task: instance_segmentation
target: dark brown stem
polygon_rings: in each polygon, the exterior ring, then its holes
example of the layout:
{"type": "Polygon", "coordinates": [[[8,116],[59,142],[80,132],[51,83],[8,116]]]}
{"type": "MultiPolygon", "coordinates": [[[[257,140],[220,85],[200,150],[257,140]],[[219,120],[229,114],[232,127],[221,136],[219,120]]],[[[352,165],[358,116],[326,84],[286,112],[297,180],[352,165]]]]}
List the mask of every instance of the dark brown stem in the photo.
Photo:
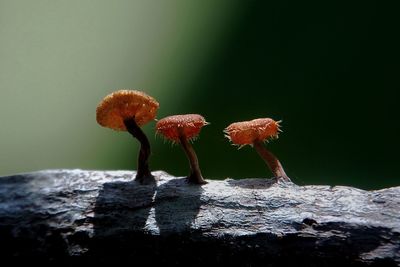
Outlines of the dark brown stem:
{"type": "Polygon", "coordinates": [[[148,160],[151,153],[149,140],[141,129],[137,124],[134,118],[130,118],[123,121],[129,133],[140,142],[141,145],[138,158],[138,163],[137,172],[135,180],[143,184],[148,184],[155,183],[155,179],[150,170],[148,160]]]}
{"type": "Polygon", "coordinates": [[[192,146],[188,140],[187,139],[187,138],[182,135],[180,137],[180,142],[188,158],[190,165],[191,172],[189,176],[187,178],[189,183],[196,184],[205,184],[207,183],[202,176],[199,165],[198,159],[196,154],[192,146]]]}
{"type": "Polygon", "coordinates": [[[253,144],[256,150],[261,157],[266,163],[272,172],[274,176],[278,179],[282,179],[288,181],[290,181],[290,179],[286,174],[280,162],[276,157],[276,156],[269,151],[267,149],[261,141],[255,141],[253,144]]]}

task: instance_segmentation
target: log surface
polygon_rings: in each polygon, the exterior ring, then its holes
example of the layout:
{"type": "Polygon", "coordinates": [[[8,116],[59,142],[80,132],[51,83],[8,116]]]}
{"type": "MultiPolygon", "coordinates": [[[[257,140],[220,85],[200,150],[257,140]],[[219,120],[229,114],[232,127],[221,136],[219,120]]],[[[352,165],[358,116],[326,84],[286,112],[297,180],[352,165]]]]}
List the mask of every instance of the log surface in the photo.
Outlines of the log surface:
{"type": "Polygon", "coordinates": [[[314,266],[339,266],[338,264],[356,266],[398,266],[400,262],[400,186],[371,192],[344,186],[298,186],[290,182],[275,182],[271,179],[211,180],[204,186],[188,185],[182,177],[178,178],[161,171],[153,172],[158,180],[157,185],[140,185],[133,181],[135,172],[125,171],[48,170],[0,178],[0,258],[18,261],[35,261],[72,264],[92,262],[107,263],[144,261],[149,264],[158,264],[162,263],[197,266],[214,263],[237,266],[280,266],[287,264],[314,266]]]}

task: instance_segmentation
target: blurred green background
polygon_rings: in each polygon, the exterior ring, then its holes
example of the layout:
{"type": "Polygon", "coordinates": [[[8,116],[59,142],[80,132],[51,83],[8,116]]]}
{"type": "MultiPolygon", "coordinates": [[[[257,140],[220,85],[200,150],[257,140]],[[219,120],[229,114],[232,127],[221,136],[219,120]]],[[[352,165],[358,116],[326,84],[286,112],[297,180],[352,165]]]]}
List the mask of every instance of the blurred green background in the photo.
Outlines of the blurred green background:
{"type": "MultiPolygon", "coordinates": [[[[143,90],[160,101],[159,118],[174,114],[201,113],[211,124],[203,129],[200,137],[194,144],[205,177],[211,179],[255,177],[271,177],[270,171],[250,146],[237,151],[224,137],[222,131],[229,123],[261,117],[270,117],[282,121],[283,132],[278,140],[267,145],[280,159],[290,177],[299,184],[351,185],[367,189],[400,185],[399,162],[400,141],[399,110],[399,17],[396,7],[376,1],[350,1],[343,3],[336,1],[246,1],[128,0],[106,1],[73,0],[65,1],[41,0],[0,0],[0,175],[50,168],[117,169],[135,169],[138,145],[128,134],[100,127],[95,120],[95,108],[103,97],[116,89],[127,88],[143,90]]],[[[180,177],[188,173],[188,163],[181,149],[155,137],[153,123],[144,127],[154,148],[150,166],[155,170],[162,169],[180,177]]]]}

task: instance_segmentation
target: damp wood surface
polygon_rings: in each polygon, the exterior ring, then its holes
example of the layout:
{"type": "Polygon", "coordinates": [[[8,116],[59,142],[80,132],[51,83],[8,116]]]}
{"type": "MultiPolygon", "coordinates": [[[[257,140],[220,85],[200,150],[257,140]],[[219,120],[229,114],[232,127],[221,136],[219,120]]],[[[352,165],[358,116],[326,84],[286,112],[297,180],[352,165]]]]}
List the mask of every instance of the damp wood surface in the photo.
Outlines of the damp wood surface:
{"type": "Polygon", "coordinates": [[[346,186],[298,186],[291,182],[263,178],[212,180],[202,186],[187,184],[183,177],[175,177],[161,171],[152,172],[158,181],[156,185],[141,185],[134,181],[135,172],[128,171],[48,170],[0,177],[0,255],[2,259],[17,262],[44,262],[70,264],[140,262],[159,264],[202,266],[210,264],[241,266],[281,266],[286,263],[301,266],[400,266],[400,186],[373,191],[366,191],[346,186]]]}

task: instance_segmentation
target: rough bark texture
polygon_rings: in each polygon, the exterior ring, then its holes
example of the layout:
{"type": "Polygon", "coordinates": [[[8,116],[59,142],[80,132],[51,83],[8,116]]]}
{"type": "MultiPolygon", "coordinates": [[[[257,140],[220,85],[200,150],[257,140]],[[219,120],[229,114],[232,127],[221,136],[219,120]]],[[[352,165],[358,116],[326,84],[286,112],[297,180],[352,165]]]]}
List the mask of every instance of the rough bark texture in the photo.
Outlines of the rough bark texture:
{"type": "Polygon", "coordinates": [[[120,262],[158,264],[168,263],[177,265],[204,266],[211,263],[239,266],[294,266],[337,266],[341,265],[364,266],[396,266],[400,264],[400,187],[391,188],[370,192],[343,186],[297,186],[289,182],[276,182],[268,179],[255,179],[212,181],[203,186],[188,185],[184,179],[173,177],[163,172],[153,172],[158,180],[157,185],[140,185],[133,181],[135,172],[118,171],[49,170],[0,178],[0,255],[2,260],[11,259],[15,262],[22,261],[39,261],[68,264],[105,262],[112,263],[120,262]]]}

